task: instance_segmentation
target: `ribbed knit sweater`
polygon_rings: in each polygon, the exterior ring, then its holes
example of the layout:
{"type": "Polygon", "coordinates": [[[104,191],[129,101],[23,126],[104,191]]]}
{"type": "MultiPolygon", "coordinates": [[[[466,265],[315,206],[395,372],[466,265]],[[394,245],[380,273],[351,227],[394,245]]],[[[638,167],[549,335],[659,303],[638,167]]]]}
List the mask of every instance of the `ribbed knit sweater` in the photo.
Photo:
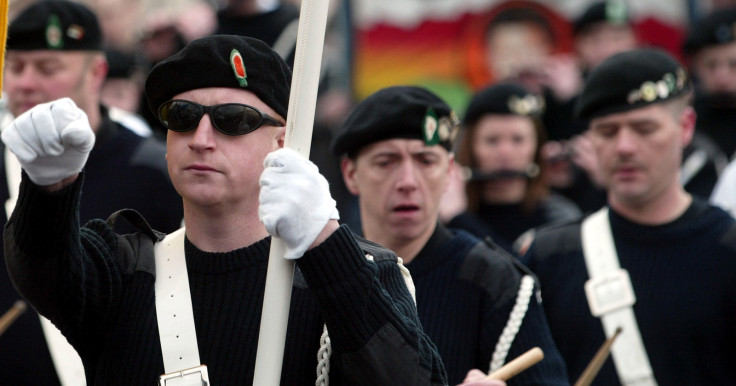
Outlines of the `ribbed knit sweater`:
{"type": "MultiPolygon", "coordinates": [[[[523,273],[514,262],[514,258],[500,248],[484,242],[461,230],[449,230],[439,224],[429,241],[415,258],[408,264],[416,289],[418,313],[424,329],[436,345],[445,365],[451,386],[460,383],[470,369],[476,368],[487,372],[497,343],[508,321],[520,287],[523,273]]],[[[542,308],[536,296],[532,297],[518,333],[515,337],[506,358],[506,363],[535,346],[539,346],[545,353],[545,360],[508,381],[508,385],[568,385],[564,363],[553,342],[542,308]]]]}
{"type": "MultiPolygon", "coordinates": [[[[696,199],[683,215],[670,223],[654,226],[635,224],[610,209],[610,222],[621,267],[629,271],[637,301],[633,308],[645,347],[656,379],[660,385],[732,385],[736,377],[736,256],[736,227],[733,219],[724,212],[696,199]]],[[[580,221],[540,230],[524,260],[539,277],[548,320],[557,345],[568,366],[570,381],[576,381],[605,339],[600,320],[591,315],[584,291],[584,283],[589,279],[581,250],[580,221]]],[[[595,385],[616,385],[620,383],[610,357],[596,378],[595,385]]]]}
{"type": "MultiPolygon", "coordinates": [[[[11,275],[22,294],[42,313],[56,324],[80,353],[84,363],[89,385],[153,385],[164,371],[155,310],[154,276],[151,272],[151,240],[142,235],[117,236],[103,221],[95,220],[80,230],[76,215],[82,179],[57,193],[46,194],[28,181],[25,174],[18,205],[5,230],[6,261],[11,275]]],[[[299,260],[294,282],[282,378],[283,385],[312,385],[316,378],[317,354],[323,323],[327,322],[333,352],[330,362],[330,384],[442,384],[445,378],[444,369],[433,345],[421,330],[412,300],[394,258],[388,250],[364,243],[375,257],[375,263],[369,262],[350,231],[343,226],[318,247],[309,251],[299,260]]],[[[218,385],[246,385],[252,383],[270,239],[266,238],[247,247],[226,253],[205,253],[187,241],[185,249],[197,338],[201,361],[208,366],[211,383],[218,385]]]]}

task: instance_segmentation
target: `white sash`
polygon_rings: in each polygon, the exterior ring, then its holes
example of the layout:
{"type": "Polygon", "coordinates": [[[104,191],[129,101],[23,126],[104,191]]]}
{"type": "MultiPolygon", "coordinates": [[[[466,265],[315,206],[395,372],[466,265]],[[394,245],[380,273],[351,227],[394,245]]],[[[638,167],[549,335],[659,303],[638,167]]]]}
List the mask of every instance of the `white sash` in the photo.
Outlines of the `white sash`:
{"type": "MultiPolygon", "coordinates": [[[[58,329],[47,319],[39,314],[42,329],[53,363],[62,386],[82,386],[86,385],[86,379],[83,364],[81,359],[76,351],[58,329]]],[[[13,211],[17,200],[19,187],[21,179],[21,166],[14,154],[13,155],[6,146],[4,156],[6,177],[8,185],[9,197],[5,204],[7,218],[9,218],[13,211]]]]}
{"type": "Polygon", "coordinates": [[[632,307],[635,302],[633,290],[627,271],[620,267],[610,226],[608,207],[604,208],[587,217],[582,223],[581,234],[583,251],[590,280],[585,284],[589,305],[594,316],[600,316],[606,337],[611,337],[619,326],[623,330],[611,348],[613,360],[622,385],[657,385],[640,333],[632,307]]]}
{"type": "Polygon", "coordinates": [[[199,386],[209,384],[206,366],[201,366],[198,349],[184,248],[185,228],[182,228],[166,236],[163,240],[154,246],[156,273],[155,289],[156,299],[156,311],[164,365],[165,374],[160,378],[160,385],[188,386],[193,385],[199,386]]]}

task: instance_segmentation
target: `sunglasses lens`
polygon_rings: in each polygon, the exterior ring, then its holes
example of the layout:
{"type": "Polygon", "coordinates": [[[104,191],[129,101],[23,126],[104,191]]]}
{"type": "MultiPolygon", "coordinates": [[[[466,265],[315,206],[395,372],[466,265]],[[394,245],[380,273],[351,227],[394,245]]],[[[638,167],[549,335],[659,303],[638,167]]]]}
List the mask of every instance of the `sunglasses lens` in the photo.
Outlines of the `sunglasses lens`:
{"type": "Polygon", "coordinates": [[[212,117],[213,121],[220,131],[229,135],[240,135],[248,133],[256,129],[261,121],[261,116],[258,111],[248,106],[239,104],[224,104],[216,108],[212,113],[212,117]]]}
{"type": "Polygon", "coordinates": [[[202,110],[198,105],[184,101],[170,101],[161,106],[159,113],[160,119],[167,129],[174,131],[183,132],[190,130],[197,126],[203,114],[202,110]]]}

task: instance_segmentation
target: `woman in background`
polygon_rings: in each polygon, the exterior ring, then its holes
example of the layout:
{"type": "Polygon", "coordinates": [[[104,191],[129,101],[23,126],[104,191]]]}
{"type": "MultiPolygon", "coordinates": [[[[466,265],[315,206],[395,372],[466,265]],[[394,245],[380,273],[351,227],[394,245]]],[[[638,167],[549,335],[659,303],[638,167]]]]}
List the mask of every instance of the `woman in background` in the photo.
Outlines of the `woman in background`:
{"type": "Polygon", "coordinates": [[[480,237],[490,236],[500,245],[511,251],[518,253],[524,249],[529,238],[520,236],[533,234],[529,230],[550,222],[579,217],[581,213],[577,206],[566,198],[550,192],[545,177],[545,167],[539,153],[546,136],[540,120],[545,106],[543,99],[516,83],[504,82],[494,85],[475,94],[471,100],[465,114],[462,135],[456,154],[456,170],[454,181],[442,203],[441,218],[449,227],[464,229],[480,237]]]}

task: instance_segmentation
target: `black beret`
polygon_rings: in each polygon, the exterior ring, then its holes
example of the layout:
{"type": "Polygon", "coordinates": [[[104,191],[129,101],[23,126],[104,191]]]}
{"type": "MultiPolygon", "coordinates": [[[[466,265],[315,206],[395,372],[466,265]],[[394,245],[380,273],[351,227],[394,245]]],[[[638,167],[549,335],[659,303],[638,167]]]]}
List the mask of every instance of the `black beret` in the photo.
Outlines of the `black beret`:
{"type": "Polygon", "coordinates": [[[619,0],[609,0],[595,3],[588,7],[578,18],[573,21],[573,32],[576,36],[592,25],[603,22],[622,25],[628,25],[630,20],[625,1],[619,0]]]}
{"type": "Polygon", "coordinates": [[[528,116],[534,118],[540,117],[544,110],[545,104],[543,98],[532,93],[523,86],[517,83],[509,83],[499,83],[484,89],[474,94],[469,103],[465,113],[464,120],[464,125],[471,125],[478,121],[483,115],[490,114],[515,115],[528,116]]]}
{"type": "Polygon", "coordinates": [[[609,114],[622,112],[669,100],[690,90],[691,84],[685,70],[674,57],[662,50],[653,48],[645,48],[615,54],[608,58],[592,71],[586,82],[575,107],[575,115],[582,119],[589,119],[609,114]]]}
{"type": "Polygon", "coordinates": [[[97,17],[90,9],[81,4],[64,0],[47,0],[34,3],[18,14],[8,26],[6,50],[63,50],[67,51],[78,50],[102,50],[102,34],[97,17]]]}
{"type": "Polygon", "coordinates": [[[277,113],[283,117],[287,115],[292,73],[289,67],[280,56],[265,43],[257,39],[233,35],[213,35],[192,41],[180,51],[155,65],[148,74],[145,84],[145,91],[151,111],[158,117],[158,107],[179,93],[200,88],[221,87],[244,89],[254,93],[277,113]]]}
{"type": "Polygon", "coordinates": [[[696,22],[689,31],[683,44],[683,52],[689,55],[693,54],[705,47],[729,43],[736,41],[736,7],[729,7],[716,10],[696,22]]]}
{"type": "Polygon", "coordinates": [[[332,153],[337,156],[347,154],[351,156],[358,150],[372,143],[393,138],[422,139],[428,145],[440,145],[449,151],[456,133],[459,121],[457,116],[443,100],[433,93],[423,88],[414,86],[395,86],[382,89],[369,96],[355,107],[332,142],[331,147],[332,153]]]}

